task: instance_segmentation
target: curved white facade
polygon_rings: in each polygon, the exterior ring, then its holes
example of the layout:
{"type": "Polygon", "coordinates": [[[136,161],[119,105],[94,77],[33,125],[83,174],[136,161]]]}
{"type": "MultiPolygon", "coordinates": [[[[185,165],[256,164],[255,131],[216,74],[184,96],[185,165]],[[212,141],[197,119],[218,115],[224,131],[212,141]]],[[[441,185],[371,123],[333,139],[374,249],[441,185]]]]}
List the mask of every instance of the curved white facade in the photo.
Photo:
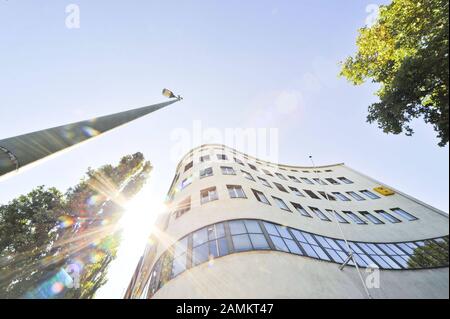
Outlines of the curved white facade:
{"type": "Polygon", "coordinates": [[[341,164],[317,167],[305,167],[278,165],[260,160],[221,145],[204,145],[193,150],[180,161],[169,194],[169,212],[160,219],[151,256],[138,271],[138,285],[130,285],[128,296],[138,298],[367,298],[367,293],[354,265],[339,268],[349,251],[344,239],[348,240],[363,280],[368,276],[367,267],[379,267],[379,281],[367,289],[372,298],[448,298],[448,241],[449,227],[447,214],[341,164]]]}

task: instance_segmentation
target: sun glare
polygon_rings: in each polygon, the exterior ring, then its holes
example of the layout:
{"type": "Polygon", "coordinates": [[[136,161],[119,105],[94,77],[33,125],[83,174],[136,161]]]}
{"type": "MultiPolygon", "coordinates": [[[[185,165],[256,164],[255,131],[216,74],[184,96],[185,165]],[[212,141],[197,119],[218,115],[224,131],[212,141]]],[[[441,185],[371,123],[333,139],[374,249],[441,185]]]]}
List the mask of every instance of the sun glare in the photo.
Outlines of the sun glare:
{"type": "Polygon", "coordinates": [[[152,227],[158,214],[162,213],[166,208],[162,200],[154,196],[150,186],[147,185],[125,205],[125,211],[118,225],[123,229],[122,240],[126,246],[131,245],[131,247],[139,246],[146,242],[148,237],[151,233],[152,227]]]}

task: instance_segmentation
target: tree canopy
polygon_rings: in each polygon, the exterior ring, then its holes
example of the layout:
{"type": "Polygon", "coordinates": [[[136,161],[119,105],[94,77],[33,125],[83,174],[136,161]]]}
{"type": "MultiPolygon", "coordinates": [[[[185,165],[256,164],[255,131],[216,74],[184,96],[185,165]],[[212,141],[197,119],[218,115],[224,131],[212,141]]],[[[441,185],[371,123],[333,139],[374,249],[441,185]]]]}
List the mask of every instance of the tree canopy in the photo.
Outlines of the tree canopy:
{"type": "Polygon", "coordinates": [[[107,268],[116,255],[120,240],[120,228],[116,225],[123,213],[123,204],[142,188],[152,168],[150,163],[146,162],[141,152],[122,158],[118,165],[105,165],[95,170],[89,168],[86,176],[76,185],[63,193],[54,188],[37,187],[27,194],[18,197],[5,205],[0,205],[0,298],[92,298],[97,290],[106,282],[107,268]]]}
{"type": "Polygon", "coordinates": [[[343,62],[341,74],[355,85],[359,85],[370,79],[381,86],[376,93],[380,101],[369,106],[368,123],[376,122],[381,129],[386,133],[398,134],[404,132],[408,135],[413,135],[413,130],[409,123],[416,118],[422,118],[427,123],[431,124],[438,135],[438,146],[445,146],[449,140],[449,62],[449,0],[424,0],[420,1],[406,0],[393,0],[391,4],[385,6],[381,6],[378,19],[373,25],[361,28],[356,42],[358,50],[354,56],[348,58],[343,62]]]}

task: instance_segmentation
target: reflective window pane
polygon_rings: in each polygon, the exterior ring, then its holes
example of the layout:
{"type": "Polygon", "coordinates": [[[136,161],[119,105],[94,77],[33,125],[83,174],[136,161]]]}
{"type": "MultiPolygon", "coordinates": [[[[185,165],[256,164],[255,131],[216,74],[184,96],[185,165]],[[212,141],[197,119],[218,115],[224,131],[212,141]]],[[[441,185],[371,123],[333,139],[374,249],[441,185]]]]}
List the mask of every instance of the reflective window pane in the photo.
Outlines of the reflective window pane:
{"type": "Polygon", "coordinates": [[[240,235],[236,235],[232,236],[233,246],[234,244],[234,249],[237,251],[243,251],[250,250],[253,248],[252,247],[248,234],[244,234],[240,235]]]}
{"type": "Polygon", "coordinates": [[[251,234],[249,235],[254,249],[268,249],[270,248],[264,235],[260,234],[251,234]]]}

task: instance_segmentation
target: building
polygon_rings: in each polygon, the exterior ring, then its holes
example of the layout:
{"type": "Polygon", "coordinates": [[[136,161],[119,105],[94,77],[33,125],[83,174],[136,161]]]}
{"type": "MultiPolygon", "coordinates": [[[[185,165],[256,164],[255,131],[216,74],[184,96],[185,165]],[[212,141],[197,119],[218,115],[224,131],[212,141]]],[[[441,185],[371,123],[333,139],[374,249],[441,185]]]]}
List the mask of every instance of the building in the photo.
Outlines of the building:
{"type": "Polygon", "coordinates": [[[168,194],[168,212],[159,219],[152,243],[147,249],[151,254],[144,254],[142,264],[138,267],[126,294],[127,298],[449,298],[448,241],[449,227],[448,214],[341,164],[313,167],[281,165],[263,161],[222,145],[204,145],[189,152],[180,162],[168,194]],[[342,268],[351,250],[354,257],[342,268]]]}

